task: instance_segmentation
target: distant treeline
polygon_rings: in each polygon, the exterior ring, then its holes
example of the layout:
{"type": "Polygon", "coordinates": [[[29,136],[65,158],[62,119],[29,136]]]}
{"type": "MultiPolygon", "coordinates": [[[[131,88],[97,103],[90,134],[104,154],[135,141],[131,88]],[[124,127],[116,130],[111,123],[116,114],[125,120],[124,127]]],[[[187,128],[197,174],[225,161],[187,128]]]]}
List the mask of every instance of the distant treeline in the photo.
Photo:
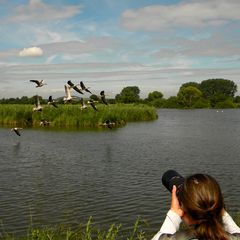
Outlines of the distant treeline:
{"type": "MultiPolygon", "coordinates": [[[[107,99],[108,103],[112,104],[117,103],[143,103],[159,108],[240,108],[240,96],[235,96],[237,90],[237,86],[234,81],[225,79],[218,78],[216,79],[210,79],[201,81],[200,83],[196,82],[187,82],[181,85],[178,92],[176,96],[172,96],[168,98],[164,98],[162,92],[157,90],[149,93],[147,98],[143,99],[140,98],[140,91],[139,87],[135,86],[128,86],[122,89],[123,90],[112,99],[107,99]]],[[[36,96],[29,97],[25,96],[19,98],[7,98],[0,99],[0,104],[35,104],[36,100],[36,96]]],[[[49,99],[43,99],[40,95],[39,97],[41,104],[46,104],[49,99]]],[[[63,97],[55,100],[57,100],[59,104],[63,104],[63,97]]],[[[90,98],[94,100],[98,100],[98,97],[95,95],[91,95],[90,98]]],[[[78,104],[80,101],[72,101],[72,104],[78,104]]]]}

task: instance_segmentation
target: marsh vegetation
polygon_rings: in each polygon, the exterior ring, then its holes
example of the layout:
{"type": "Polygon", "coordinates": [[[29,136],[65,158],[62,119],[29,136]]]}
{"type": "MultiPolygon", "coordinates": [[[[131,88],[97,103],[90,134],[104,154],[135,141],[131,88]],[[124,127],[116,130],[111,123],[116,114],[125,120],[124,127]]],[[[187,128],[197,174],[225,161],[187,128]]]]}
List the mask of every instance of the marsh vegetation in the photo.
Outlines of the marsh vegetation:
{"type": "Polygon", "coordinates": [[[97,128],[102,126],[107,120],[115,124],[116,127],[124,125],[128,122],[139,121],[144,121],[155,120],[157,117],[156,109],[153,107],[141,104],[115,104],[106,106],[99,104],[98,111],[94,111],[93,109],[89,108],[81,110],[79,105],[65,104],[67,105],[58,105],[58,109],[48,105],[43,105],[42,111],[32,111],[33,106],[26,104],[0,104],[0,126],[10,126],[33,127],[40,127],[40,122],[44,119],[49,123],[49,127],[62,128],[62,127],[69,128],[97,128]]]}

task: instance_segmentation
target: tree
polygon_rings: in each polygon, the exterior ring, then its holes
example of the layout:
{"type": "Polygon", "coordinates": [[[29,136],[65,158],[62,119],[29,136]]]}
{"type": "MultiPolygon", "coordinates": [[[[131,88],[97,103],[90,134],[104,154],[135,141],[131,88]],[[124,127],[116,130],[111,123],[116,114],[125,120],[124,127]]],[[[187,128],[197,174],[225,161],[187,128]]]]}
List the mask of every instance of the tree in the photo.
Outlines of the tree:
{"type": "Polygon", "coordinates": [[[161,107],[168,108],[180,108],[181,106],[180,107],[178,99],[176,96],[172,96],[170,97],[165,101],[163,106],[161,107]]]}
{"type": "Polygon", "coordinates": [[[195,87],[200,90],[202,90],[200,88],[200,84],[196,82],[188,82],[183,84],[182,84],[179,90],[179,91],[182,90],[182,89],[190,86],[195,87]]]}
{"type": "Polygon", "coordinates": [[[131,103],[138,102],[140,98],[139,95],[140,91],[138,87],[136,86],[129,86],[124,88],[123,88],[121,92],[121,93],[116,95],[115,98],[117,102],[127,103],[131,103]]]}
{"type": "Polygon", "coordinates": [[[189,87],[182,88],[178,93],[178,97],[179,103],[185,107],[191,108],[192,106],[193,108],[194,103],[202,97],[202,93],[198,88],[191,86],[187,86],[189,87]]]}
{"type": "Polygon", "coordinates": [[[153,101],[158,99],[162,99],[163,95],[161,92],[157,91],[152,91],[154,92],[150,92],[148,95],[148,98],[145,100],[149,101],[153,101]]]}
{"type": "Polygon", "coordinates": [[[237,86],[233,81],[224,79],[207,79],[209,80],[205,80],[200,83],[200,88],[203,93],[205,97],[210,98],[218,94],[222,94],[233,98],[235,94],[237,91],[237,86]]]}

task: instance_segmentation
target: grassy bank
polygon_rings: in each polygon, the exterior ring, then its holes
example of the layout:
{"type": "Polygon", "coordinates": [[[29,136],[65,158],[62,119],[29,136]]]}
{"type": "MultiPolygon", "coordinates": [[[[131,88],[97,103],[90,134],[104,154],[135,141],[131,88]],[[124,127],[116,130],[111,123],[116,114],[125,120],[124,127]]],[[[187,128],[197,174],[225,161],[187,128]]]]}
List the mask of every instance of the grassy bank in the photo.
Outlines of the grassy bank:
{"type": "Polygon", "coordinates": [[[63,128],[73,127],[80,128],[94,128],[98,127],[107,120],[115,124],[115,126],[122,126],[127,122],[140,121],[144,121],[153,120],[157,118],[156,108],[145,105],[123,104],[115,104],[106,106],[101,104],[97,105],[98,111],[96,111],[90,107],[90,106],[86,109],[81,110],[79,105],[58,105],[57,109],[52,106],[47,105],[43,106],[43,110],[39,112],[33,112],[33,106],[29,105],[11,104],[5,104],[7,105],[0,104],[0,125],[3,126],[39,127],[41,119],[44,119],[50,122],[50,127],[63,128]]]}
{"type": "Polygon", "coordinates": [[[30,228],[24,236],[18,236],[15,234],[11,234],[4,232],[0,234],[0,239],[5,240],[144,240],[151,239],[152,235],[147,234],[143,231],[143,227],[147,225],[139,219],[141,218],[137,219],[132,229],[127,232],[122,230],[121,224],[117,225],[112,223],[109,228],[105,230],[101,230],[98,226],[94,225],[91,218],[90,218],[86,225],[79,225],[76,229],[72,229],[62,225],[57,226],[53,228],[42,228],[44,229],[36,228],[30,228]]]}
{"type": "MultiPolygon", "coordinates": [[[[79,224],[79,226],[74,229],[61,225],[51,228],[47,227],[43,228],[32,228],[31,225],[25,235],[19,236],[15,234],[11,233],[7,233],[2,231],[0,233],[0,239],[3,240],[147,240],[152,238],[156,232],[152,233],[152,232],[147,231],[148,227],[149,227],[147,223],[138,218],[135,223],[129,231],[123,231],[121,224],[117,225],[115,224],[111,224],[108,229],[104,230],[101,229],[93,223],[91,216],[86,224],[79,224]]],[[[240,214],[238,213],[232,217],[239,227],[240,223],[240,214]]]]}

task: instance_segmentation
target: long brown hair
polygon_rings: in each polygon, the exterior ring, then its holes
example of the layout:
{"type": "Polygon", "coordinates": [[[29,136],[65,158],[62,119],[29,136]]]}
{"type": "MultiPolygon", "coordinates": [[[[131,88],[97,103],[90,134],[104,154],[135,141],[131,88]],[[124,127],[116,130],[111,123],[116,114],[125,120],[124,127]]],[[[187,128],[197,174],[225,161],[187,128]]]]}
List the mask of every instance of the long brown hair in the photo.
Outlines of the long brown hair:
{"type": "Polygon", "coordinates": [[[180,203],[184,211],[194,222],[194,234],[196,238],[200,239],[223,240],[228,240],[229,238],[226,233],[223,227],[222,218],[223,211],[224,207],[224,202],[221,190],[219,185],[216,180],[212,177],[208,175],[202,174],[195,174],[185,179],[182,191],[179,197],[180,203]]]}

